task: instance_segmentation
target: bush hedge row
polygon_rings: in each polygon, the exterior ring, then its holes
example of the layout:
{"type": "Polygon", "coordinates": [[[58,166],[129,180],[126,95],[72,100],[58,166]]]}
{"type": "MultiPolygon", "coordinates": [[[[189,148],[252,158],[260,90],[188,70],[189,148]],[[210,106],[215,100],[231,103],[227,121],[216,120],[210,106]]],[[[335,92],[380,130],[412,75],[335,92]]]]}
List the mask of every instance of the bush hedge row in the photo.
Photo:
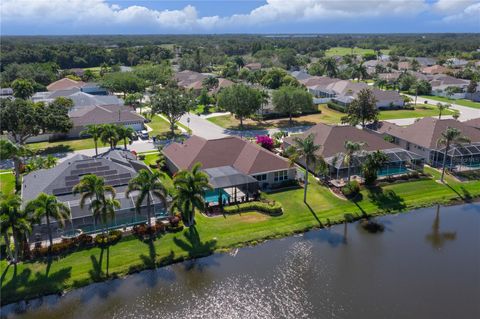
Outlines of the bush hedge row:
{"type": "Polygon", "coordinates": [[[224,212],[228,214],[232,214],[241,212],[250,211],[257,211],[268,214],[273,216],[277,215],[281,215],[283,212],[281,204],[277,202],[272,202],[268,203],[255,201],[256,202],[252,202],[242,203],[237,205],[233,205],[224,207],[224,212]]]}

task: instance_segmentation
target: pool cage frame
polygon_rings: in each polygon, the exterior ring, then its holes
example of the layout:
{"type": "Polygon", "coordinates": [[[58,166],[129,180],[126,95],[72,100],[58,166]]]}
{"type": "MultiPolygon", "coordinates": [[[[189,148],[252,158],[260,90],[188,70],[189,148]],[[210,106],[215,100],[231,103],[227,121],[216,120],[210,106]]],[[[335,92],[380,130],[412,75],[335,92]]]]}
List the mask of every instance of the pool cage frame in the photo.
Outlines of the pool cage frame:
{"type": "MultiPolygon", "coordinates": [[[[473,142],[475,143],[461,144],[454,144],[450,145],[446,158],[446,168],[453,172],[460,172],[465,171],[476,170],[480,169],[480,142],[473,142]]],[[[443,167],[443,161],[446,147],[433,149],[430,155],[430,160],[433,166],[439,168],[443,167]]]]}
{"type": "MultiPolygon", "coordinates": [[[[394,148],[392,149],[381,150],[388,158],[387,163],[376,173],[381,177],[397,175],[402,175],[412,170],[417,171],[423,171],[424,159],[422,156],[407,150],[400,148],[394,148]]],[[[328,177],[332,179],[346,179],[348,176],[348,164],[344,162],[345,155],[344,153],[340,153],[334,156],[325,159],[325,160],[329,168],[328,177]]],[[[366,155],[374,151],[363,151],[357,153],[352,159],[350,170],[350,176],[354,175],[363,176],[362,168],[366,155]]]]}

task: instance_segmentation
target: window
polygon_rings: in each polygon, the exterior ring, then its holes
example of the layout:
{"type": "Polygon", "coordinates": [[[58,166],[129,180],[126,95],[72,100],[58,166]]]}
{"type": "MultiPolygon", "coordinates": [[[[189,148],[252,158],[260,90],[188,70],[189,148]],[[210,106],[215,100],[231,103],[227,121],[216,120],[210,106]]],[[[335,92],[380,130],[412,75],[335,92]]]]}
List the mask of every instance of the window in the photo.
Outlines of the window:
{"type": "Polygon", "coordinates": [[[258,175],[252,176],[259,181],[266,181],[267,179],[267,174],[261,174],[259,175],[258,175]]]}
{"type": "Polygon", "coordinates": [[[283,181],[288,179],[288,171],[286,170],[282,171],[280,171],[274,172],[274,182],[278,182],[283,181]]]}

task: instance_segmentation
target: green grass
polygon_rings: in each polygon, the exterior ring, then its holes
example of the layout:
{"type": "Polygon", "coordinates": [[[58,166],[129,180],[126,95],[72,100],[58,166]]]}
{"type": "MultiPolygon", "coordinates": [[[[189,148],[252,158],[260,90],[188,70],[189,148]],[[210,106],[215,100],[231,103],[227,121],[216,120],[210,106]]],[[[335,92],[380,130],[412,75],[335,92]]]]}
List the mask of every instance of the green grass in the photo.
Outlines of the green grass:
{"type": "MultiPolygon", "coordinates": [[[[66,152],[87,149],[91,149],[95,148],[93,139],[89,138],[84,139],[66,140],[61,141],[49,142],[39,142],[26,144],[30,149],[35,151],[39,151],[45,154],[50,154],[60,152],[66,152]]],[[[99,148],[107,146],[100,141],[98,141],[98,146],[99,148]]]]}
{"type": "Polygon", "coordinates": [[[12,171],[13,170],[0,170],[0,191],[3,195],[12,194],[14,193],[15,187],[15,177],[12,171]]]}
{"type": "MultiPolygon", "coordinates": [[[[418,103],[414,110],[390,110],[380,111],[379,119],[382,120],[396,119],[409,118],[414,118],[427,117],[438,116],[438,109],[435,105],[423,104],[418,103]]],[[[450,110],[446,110],[442,112],[442,115],[451,115],[454,113],[450,110]]]]}
{"type": "MultiPolygon", "coordinates": [[[[150,132],[150,136],[154,136],[159,135],[163,137],[163,136],[167,136],[170,132],[170,125],[168,121],[161,117],[157,115],[156,115],[152,117],[151,122],[147,123],[148,126],[152,128],[153,132],[150,132]]],[[[181,134],[180,130],[176,129],[175,134],[181,134]]],[[[177,126],[182,126],[181,124],[177,122],[177,126]]]]}
{"type": "MultiPolygon", "coordinates": [[[[352,53],[352,49],[347,47],[334,47],[325,51],[326,56],[342,56],[347,55],[352,53]]],[[[364,49],[355,47],[353,53],[354,54],[359,55],[363,55],[367,53],[371,53],[373,54],[375,53],[373,49],[364,49]]],[[[390,50],[382,50],[380,51],[384,54],[388,54],[390,50]]]]}
{"type": "MultiPolygon", "coordinates": [[[[308,189],[308,206],[303,203],[303,189],[300,188],[266,195],[269,199],[277,201],[283,205],[284,215],[274,217],[252,212],[210,218],[196,214],[197,227],[179,232],[166,234],[149,245],[131,237],[127,238],[110,248],[109,269],[110,277],[122,276],[143,269],[195,257],[204,256],[212,252],[259,242],[265,239],[285,236],[330,224],[362,216],[405,211],[413,208],[448,203],[454,200],[466,199],[480,196],[480,181],[460,183],[447,176],[448,186],[435,182],[439,175],[437,171],[427,168],[427,172],[435,176],[431,179],[392,184],[370,190],[362,189],[361,198],[356,202],[339,199],[328,190],[312,179],[308,189]]],[[[5,260],[0,261],[3,272],[1,285],[2,303],[31,298],[45,294],[57,292],[86,285],[106,278],[106,256],[98,247],[69,254],[63,258],[53,260],[50,264],[45,262],[20,263],[15,269],[12,265],[8,268],[5,260]]],[[[154,161],[155,156],[148,156],[146,162],[154,161]]]]}
{"type": "Polygon", "coordinates": [[[480,103],[478,102],[474,102],[469,100],[463,99],[450,99],[446,97],[436,96],[420,96],[419,99],[424,98],[434,100],[441,102],[456,104],[463,106],[475,108],[480,109],[480,103]]]}

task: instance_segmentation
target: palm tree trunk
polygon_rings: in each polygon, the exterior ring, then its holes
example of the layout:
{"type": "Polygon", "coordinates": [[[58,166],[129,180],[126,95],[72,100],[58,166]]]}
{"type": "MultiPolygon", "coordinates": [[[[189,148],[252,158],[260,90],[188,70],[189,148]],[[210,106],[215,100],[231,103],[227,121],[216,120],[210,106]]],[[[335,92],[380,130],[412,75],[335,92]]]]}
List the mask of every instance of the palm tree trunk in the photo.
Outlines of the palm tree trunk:
{"type": "Polygon", "coordinates": [[[10,245],[10,239],[8,233],[8,231],[6,231],[4,235],[5,245],[6,243],[6,248],[8,255],[11,261],[12,259],[13,261],[13,256],[10,245]]]}
{"type": "Polygon", "coordinates": [[[349,183],[350,179],[350,169],[351,165],[350,161],[351,163],[350,159],[348,162],[347,175],[347,180],[349,183]]]}
{"type": "Polygon", "coordinates": [[[243,129],[243,117],[241,116],[239,117],[240,121],[240,129],[243,129]]]}
{"type": "Polygon", "coordinates": [[[20,168],[21,162],[19,158],[18,157],[14,157],[14,161],[15,179],[15,191],[17,191],[21,188],[20,181],[20,168]]]}
{"type": "Polygon", "coordinates": [[[15,253],[13,261],[16,264],[18,262],[18,258],[19,246],[18,239],[16,235],[15,236],[15,232],[13,232],[14,246],[15,253]]]}
{"type": "Polygon", "coordinates": [[[97,146],[98,141],[97,138],[94,138],[95,152],[96,156],[98,156],[98,144],[97,146]]]}
{"type": "Polygon", "coordinates": [[[147,210],[148,222],[148,226],[151,227],[151,205],[152,207],[151,203],[150,194],[148,194],[147,197],[147,210]]]}
{"type": "Polygon", "coordinates": [[[307,195],[308,179],[308,172],[309,174],[308,162],[306,162],[306,171],[305,175],[304,190],[304,203],[307,203],[307,195]]]}
{"type": "Polygon", "coordinates": [[[47,225],[49,240],[50,243],[49,250],[50,251],[52,247],[53,243],[52,234],[50,225],[49,214],[46,214],[47,225]]]}
{"type": "Polygon", "coordinates": [[[444,176],[446,167],[446,163],[447,153],[449,149],[449,142],[447,142],[444,153],[443,163],[442,167],[441,182],[445,181],[444,180],[444,176]]]}
{"type": "Polygon", "coordinates": [[[126,140],[127,140],[125,136],[124,141],[124,147],[125,151],[127,148],[127,144],[126,140]]]}

